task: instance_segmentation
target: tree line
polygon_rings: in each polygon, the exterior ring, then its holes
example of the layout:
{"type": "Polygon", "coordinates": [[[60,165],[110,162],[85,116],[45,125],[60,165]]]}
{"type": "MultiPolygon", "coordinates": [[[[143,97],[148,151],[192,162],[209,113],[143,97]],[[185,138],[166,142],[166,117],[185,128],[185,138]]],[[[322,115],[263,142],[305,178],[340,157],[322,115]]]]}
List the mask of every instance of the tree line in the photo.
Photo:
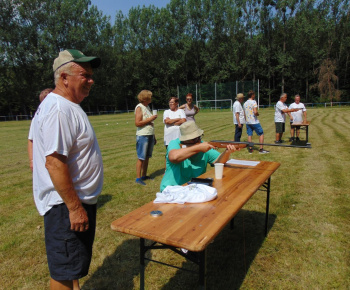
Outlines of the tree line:
{"type": "Polygon", "coordinates": [[[177,86],[189,86],[196,84],[220,83],[260,79],[260,104],[270,104],[276,102],[282,92],[287,92],[289,96],[299,93],[304,102],[335,101],[349,101],[350,95],[349,65],[350,41],[349,1],[333,0],[316,1],[310,0],[173,0],[163,9],[154,6],[132,7],[127,15],[117,10],[114,23],[87,0],[0,0],[0,115],[31,114],[39,104],[38,95],[42,89],[54,86],[52,64],[59,51],[68,48],[79,49],[86,54],[100,56],[103,64],[94,73],[95,84],[89,96],[82,104],[85,110],[94,112],[101,111],[133,109],[137,101],[136,96],[141,89],[150,89],[153,93],[153,102],[159,107],[167,107],[168,97],[177,94],[177,86]]]}

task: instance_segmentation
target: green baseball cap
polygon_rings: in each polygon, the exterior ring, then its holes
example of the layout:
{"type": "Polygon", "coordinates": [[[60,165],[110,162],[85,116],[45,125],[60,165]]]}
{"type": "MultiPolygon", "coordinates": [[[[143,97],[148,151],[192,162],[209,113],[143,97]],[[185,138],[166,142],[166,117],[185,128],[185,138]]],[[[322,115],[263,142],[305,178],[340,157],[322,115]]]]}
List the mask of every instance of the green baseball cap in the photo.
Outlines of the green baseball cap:
{"type": "Polygon", "coordinates": [[[96,68],[100,66],[101,60],[100,58],[93,56],[85,56],[81,51],[73,49],[67,49],[65,50],[60,52],[58,57],[54,60],[53,69],[54,72],[60,67],[70,62],[83,63],[90,62],[92,68],[96,68]]]}

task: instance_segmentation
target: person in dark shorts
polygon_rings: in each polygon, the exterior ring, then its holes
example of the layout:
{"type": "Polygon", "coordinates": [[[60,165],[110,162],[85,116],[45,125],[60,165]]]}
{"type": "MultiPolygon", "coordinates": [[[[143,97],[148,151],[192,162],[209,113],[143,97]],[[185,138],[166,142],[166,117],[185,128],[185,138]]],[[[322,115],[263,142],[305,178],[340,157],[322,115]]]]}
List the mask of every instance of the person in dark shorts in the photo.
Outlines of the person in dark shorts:
{"type": "Polygon", "coordinates": [[[243,129],[244,124],[246,123],[245,120],[245,114],[242,105],[242,103],[244,99],[244,95],[242,93],[238,93],[235,99],[237,99],[236,100],[233,105],[233,120],[235,127],[235,136],[234,141],[239,142],[241,141],[241,137],[243,129]]]}
{"type": "Polygon", "coordinates": [[[71,230],[70,227],[69,212],[65,204],[54,205],[44,216],[46,253],[47,251],[48,263],[51,277],[56,280],[60,281],[65,280],[76,280],[87,275],[92,255],[92,248],[95,236],[96,218],[96,204],[92,205],[82,204],[87,213],[89,221],[89,230],[82,232],[76,232],[71,230]]]}
{"type": "Polygon", "coordinates": [[[79,289],[79,279],[87,275],[91,261],[96,222],[96,206],[98,197],[101,193],[103,182],[103,167],[101,154],[94,131],[86,114],[79,104],[87,97],[94,82],[92,78],[93,68],[97,68],[101,62],[99,58],[85,56],[82,52],[72,49],[68,49],[60,52],[53,65],[55,84],[55,89],[45,97],[45,101],[39,105],[32,123],[33,141],[33,193],[35,203],[40,215],[44,216],[45,232],[45,241],[50,277],[50,289],[79,289]]]}

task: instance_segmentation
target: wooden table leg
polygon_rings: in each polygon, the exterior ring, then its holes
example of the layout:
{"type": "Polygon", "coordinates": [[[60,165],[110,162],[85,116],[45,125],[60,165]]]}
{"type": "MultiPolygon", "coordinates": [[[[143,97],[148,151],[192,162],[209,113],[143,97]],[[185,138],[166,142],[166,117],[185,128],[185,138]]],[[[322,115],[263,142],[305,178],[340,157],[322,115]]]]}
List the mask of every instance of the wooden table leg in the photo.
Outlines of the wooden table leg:
{"type": "Polygon", "coordinates": [[[269,207],[270,191],[270,189],[271,177],[270,177],[267,182],[267,191],[266,208],[265,225],[265,238],[267,235],[268,227],[268,223],[269,207]]]}

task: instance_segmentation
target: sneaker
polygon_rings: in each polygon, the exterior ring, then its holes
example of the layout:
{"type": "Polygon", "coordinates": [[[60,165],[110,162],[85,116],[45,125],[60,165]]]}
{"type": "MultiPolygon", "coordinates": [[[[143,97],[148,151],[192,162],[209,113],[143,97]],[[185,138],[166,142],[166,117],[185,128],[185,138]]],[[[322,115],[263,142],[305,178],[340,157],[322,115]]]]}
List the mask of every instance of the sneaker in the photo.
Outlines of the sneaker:
{"type": "Polygon", "coordinates": [[[299,137],[296,137],[296,141],[300,141],[299,137]]]}
{"type": "Polygon", "coordinates": [[[253,149],[252,148],[248,148],[248,153],[251,154],[253,153],[253,149]]]}
{"type": "Polygon", "coordinates": [[[294,137],[292,137],[288,140],[291,142],[295,141],[294,140],[294,137]]]}
{"type": "Polygon", "coordinates": [[[149,176],[142,176],[141,179],[144,180],[152,180],[154,179],[149,176]]]}
{"type": "Polygon", "coordinates": [[[274,144],[278,144],[282,143],[282,141],[278,140],[274,142],[276,143],[274,144]]]}
{"type": "Polygon", "coordinates": [[[259,149],[259,154],[266,154],[271,152],[268,151],[263,149],[259,149]]]}
{"type": "Polygon", "coordinates": [[[140,178],[136,178],[135,183],[142,185],[146,185],[146,183],[140,178]]]}

